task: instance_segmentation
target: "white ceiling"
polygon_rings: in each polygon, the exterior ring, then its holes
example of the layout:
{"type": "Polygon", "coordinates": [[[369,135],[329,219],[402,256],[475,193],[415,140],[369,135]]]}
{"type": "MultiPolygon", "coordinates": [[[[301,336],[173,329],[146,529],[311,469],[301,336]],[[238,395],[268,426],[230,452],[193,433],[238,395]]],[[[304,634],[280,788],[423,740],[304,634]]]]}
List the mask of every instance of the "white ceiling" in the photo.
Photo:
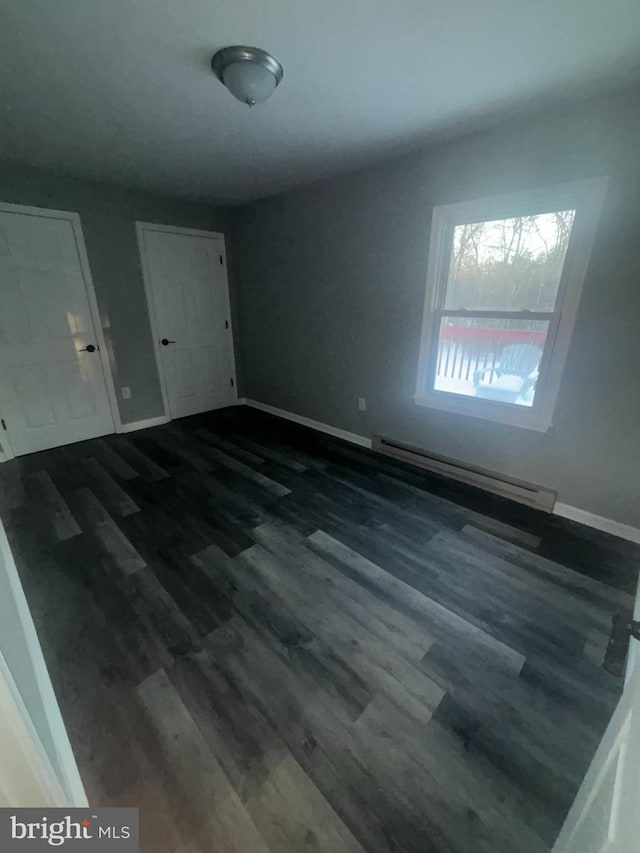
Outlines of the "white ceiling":
{"type": "Polygon", "coordinates": [[[266,195],[392,155],[447,133],[542,102],[615,86],[636,76],[640,54],[640,2],[634,0],[278,0],[4,0],[0,28],[0,85],[3,119],[0,128],[0,156],[91,178],[224,202],[238,202],[266,195]],[[210,72],[210,56],[222,46],[241,43],[259,46],[274,54],[284,66],[284,79],[271,100],[250,110],[233,98],[210,72]]]}

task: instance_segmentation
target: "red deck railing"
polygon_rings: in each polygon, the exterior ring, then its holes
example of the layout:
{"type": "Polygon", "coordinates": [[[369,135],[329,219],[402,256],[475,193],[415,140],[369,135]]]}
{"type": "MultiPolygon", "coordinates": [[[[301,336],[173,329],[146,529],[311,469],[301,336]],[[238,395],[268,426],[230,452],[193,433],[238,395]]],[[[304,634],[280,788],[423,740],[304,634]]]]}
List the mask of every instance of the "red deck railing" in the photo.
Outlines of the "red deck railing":
{"type": "Polygon", "coordinates": [[[520,330],[493,328],[482,328],[467,326],[443,325],[440,330],[437,376],[466,381],[473,379],[474,372],[478,370],[494,370],[502,348],[511,344],[528,343],[543,348],[546,338],[547,330],[520,330]]]}

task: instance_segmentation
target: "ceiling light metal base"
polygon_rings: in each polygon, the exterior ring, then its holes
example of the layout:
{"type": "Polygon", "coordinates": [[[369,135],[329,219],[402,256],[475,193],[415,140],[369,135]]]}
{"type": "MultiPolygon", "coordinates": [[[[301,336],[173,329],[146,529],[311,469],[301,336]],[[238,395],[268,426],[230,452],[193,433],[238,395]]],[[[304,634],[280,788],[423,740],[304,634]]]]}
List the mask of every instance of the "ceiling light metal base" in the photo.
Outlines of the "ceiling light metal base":
{"type": "Polygon", "coordinates": [[[276,80],[276,87],[281,81],[284,73],[282,65],[272,56],[264,50],[249,46],[230,46],[222,49],[213,56],[211,63],[213,71],[220,81],[224,84],[223,73],[228,66],[238,62],[245,61],[253,62],[262,66],[273,74],[276,80]]]}

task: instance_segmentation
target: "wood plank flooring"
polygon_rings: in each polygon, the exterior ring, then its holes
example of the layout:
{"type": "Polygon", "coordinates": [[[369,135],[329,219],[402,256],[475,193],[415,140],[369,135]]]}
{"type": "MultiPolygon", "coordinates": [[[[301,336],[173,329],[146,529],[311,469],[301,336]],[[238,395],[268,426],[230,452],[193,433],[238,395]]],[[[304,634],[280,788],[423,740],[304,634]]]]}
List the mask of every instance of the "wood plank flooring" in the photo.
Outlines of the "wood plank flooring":
{"type": "Polygon", "coordinates": [[[142,850],[157,853],[504,853],[548,852],[620,694],[621,683],[600,667],[613,613],[630,613],[637,581],[639,548],[588,529],[431,476],[372,453],[249,410],[233,409],[31,455],[0,466],[0,511],[3,517],[90,800],[95,805],[137,805],[141,808],[142,850]]]}

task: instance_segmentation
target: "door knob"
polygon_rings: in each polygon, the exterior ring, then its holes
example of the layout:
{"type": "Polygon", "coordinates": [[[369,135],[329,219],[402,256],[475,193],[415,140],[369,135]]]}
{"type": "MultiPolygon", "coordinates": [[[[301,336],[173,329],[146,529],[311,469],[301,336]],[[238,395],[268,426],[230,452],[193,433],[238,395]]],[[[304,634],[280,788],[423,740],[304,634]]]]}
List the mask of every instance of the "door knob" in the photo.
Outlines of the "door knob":
{"type": "Polygon", "coordinates": [[[83,348],[78,351],[86,351],[92,353],[96,350],[96,347],[92,344],[90,344],[83,348]]]}
{"type": "Polygon", "coordinates": [[[161,343],[163,346],[167,346],[168,345],[176,342],[177,341],[166,339],[168,338],[163,338],[162,340],[161,338],[161,343]]]}

